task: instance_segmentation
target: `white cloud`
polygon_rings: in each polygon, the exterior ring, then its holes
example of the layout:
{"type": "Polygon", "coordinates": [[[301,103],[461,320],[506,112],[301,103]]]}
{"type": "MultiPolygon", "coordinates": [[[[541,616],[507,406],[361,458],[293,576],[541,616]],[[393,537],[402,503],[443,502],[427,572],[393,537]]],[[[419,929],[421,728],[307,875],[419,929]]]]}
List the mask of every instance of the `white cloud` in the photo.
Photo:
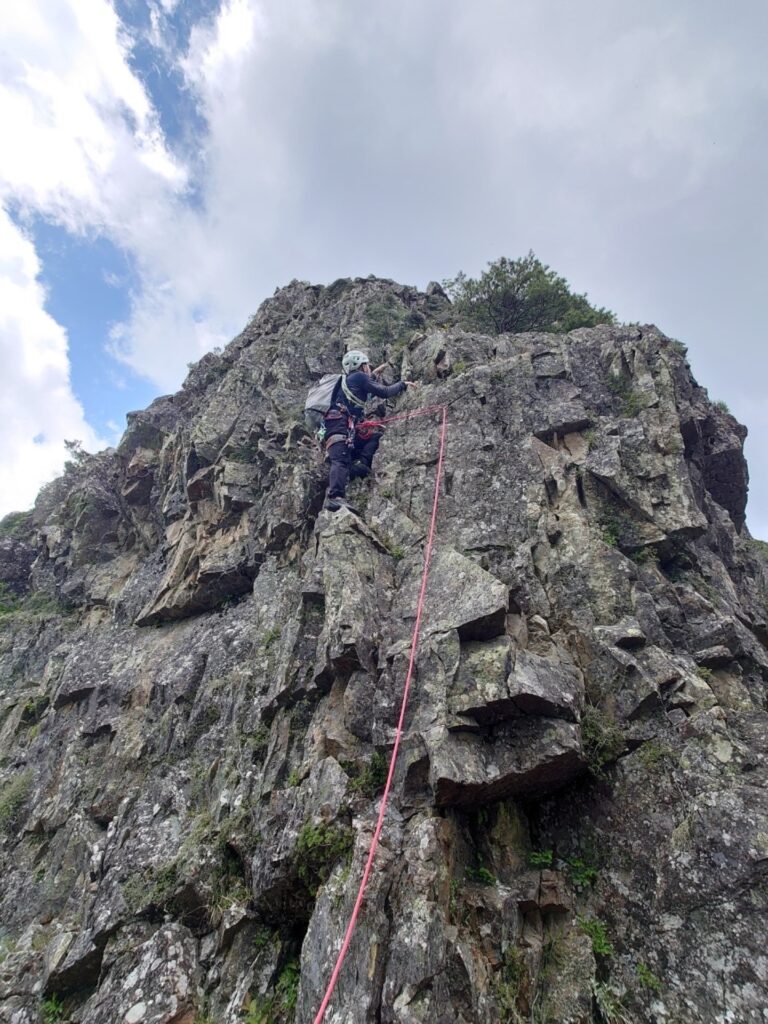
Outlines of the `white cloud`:
{"type": "Polygon", "coordinates": [[[3,457],[0,463],[0,517],[11,510],[30,507],[41,485],[61,471],[66,455],[63,440],[81,439],[86,450],[96,450],[104,445],[87,423],[82,408],[73,395],[70,384],[66,333],[44,310],[44,292],[37,279],[40,267],[33,245],[18,229],[4,211],[0,211],[0,365],[4,369],[0,378],[0,406],[3,410],[3,457]]]}
{"type": "MultiPolygon", "coordinates": [[[[0,75],[0,119],[9,135],[22,144],[4,148],[0,157],[0,201],[13,202],[22,214],[39,214],[79,233],[102,233],[133,255],[140,285],[132,294],[133,313],[128,322],[114,329],[109,347],[114,356],[165,389],[178,386],[187,362],[230,338],[239,326],[240,309],[229,308],[227,289],[218,287],[228,265],[237,263],[237,246],[222,261],[215,245],[224,241],[205,212],[187,206],[188,170],[165,144],[158,117],[144,88],[128,64],[129,39],[107,0],[40,0],[26,14],[15,10],[6,27],[7,49],[0,75]],[[209,311],[201,321],[200,309],[209,311]]],[[[221,89],[233,90],[232,74],[248,49],[256,18],[244,0],[232,0],[209,32],[196,32],[201,79],[211,84],[222,75],[221,89]]],[[[175,7],[174,3],[152,4],[152,37],[159,46],[164,19],[175,7]]]]}
{"type": "MultiPolygon", "coordinates": [[[[9,176],[16,197],[76,228],[97,227],[133,253],[140,276],[132,315],[112,339],[116,356],[166,389],[178,385],[186,362],[239,328],[264,295],[292,276],[326,280],[340,274],[378,272],[418,281],[480,267],[487,258],[534,249],[603,303],[600,282],[614,267],[628,217],[665,217],[668,206],[685,201],[748,134],[749,125],[724,116],[755,88],[757,71],[715,33],[699,39],[697,5],[684,4],[672,15],[658,2],[643,13],[592,0],[587,11],[557,2],[488,3],[481,14],[465,5],[430,2],[357,5],[346,0],[303,0],[279,5],[250,0],[224,0],[218,15],[193,28],[188,53],[175,55],[208,127],[193,161],[200,172],[198,203],[185,204],[186,169],[168,152],[148,97],[126,62],[126,37],[106,0],[58,1],[44,26],[25,20],[15,29],[24,44],[6,117],[18,126],[32,122],[9,176]],[[720,149],[710,145],[713,124],[723,133],[720,149]]],[[[152,0],[150,38],[168,56],[167,16],[174,4],[152,0]]]]}
{"type": "Polygon", "coordinates": [[[243,59],[251,50],[257,25],[263,29],[265,19],[259,7],[249,0],[226,0],[214,22],[196,26],[192,31],[189,52],[181,61],[188,81],[196,85],[203,92],[217,92],[223,97],[234,99],[237,95],[237,80],[233,81],[233,74],[238,75],[243,59]]]}
{"type": "Polygon", "coordinates": [[[0,95],[0,117],[6,138],[18,139],[17,145],[4,146],[0,163],[0,190],[26,207],[54,218],[75,232],[95,226],[136,242],[142,227],[133,225],[136,211],[156,211],[168,197],[184,190],[186,173],[166,150],[154,110],[141,84],[128,65],[126,48],[115,11],[105,0],[60,1],[39,6],[44,16],[37,19],[17,14],[22,5],[13,5],[9,23],[4,26],[6,39],[0,95]]]}
{"type": "Polygon", "coordinates": [[[140,299],[136,304],[130,324],[117,324],[112,328],[109,350],[120,361],[143,372],[161,385],[169,388],[178,387],[185,363],[198,359],[213,348],[227,343],[241,324],[233,324],[228,330],[217,329],[217,324],[221,322],[222,313],[214,317],[200,315],[201,296],[193,278],[188,284],[184,281],[156,285],[148,280],[140,299]]]}
{"type": "Polygon", "coordinates": [[[156,115],[144,89],[128,66],[126,42],[113,7],[104,0],[53,0],[47,3],[10,5],[4,13],[4,46],[0,71],[0,121],[6,143],[0,151],[0,357],[4,418],[4,440],[0,479],[0,502],[4,510],[30,504],[41,484],[61,470],[65,458],[64,439],[79,438],[91,451],[103,444],[87,422],[70,386],[67,333],[45,310],[45,293],[38,280],[41,268],[32,241],[17,228],[6,211],[12,203],[22,218],[37,213],[75,232],[104,232],[120,245],[142,252],[144,236],[167,229],[170,209],[186,186],[186,172],[165,147],[156,115]]]}

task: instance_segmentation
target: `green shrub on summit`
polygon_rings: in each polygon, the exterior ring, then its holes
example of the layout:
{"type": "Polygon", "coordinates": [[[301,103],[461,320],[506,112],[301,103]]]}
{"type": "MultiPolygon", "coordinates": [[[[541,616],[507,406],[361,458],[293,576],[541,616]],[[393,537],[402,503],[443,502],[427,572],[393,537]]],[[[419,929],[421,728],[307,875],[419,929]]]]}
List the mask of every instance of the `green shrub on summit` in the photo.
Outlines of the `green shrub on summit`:
{"type": "Polygon", "coordinates": [[[444,281],[443,285],[453,302],[455,310],[462,315],[468,326],[491,333],[538,331],[563,333],[581,327],[615,323],[615,315],[606,309],[594,307],[585,295],[572,292],[566,280],[544,264],[530,251],[527,256],[514,260],[503,257],[490,263],[478,279],[469,278],[461,271],[455,278],[444,281]]]}

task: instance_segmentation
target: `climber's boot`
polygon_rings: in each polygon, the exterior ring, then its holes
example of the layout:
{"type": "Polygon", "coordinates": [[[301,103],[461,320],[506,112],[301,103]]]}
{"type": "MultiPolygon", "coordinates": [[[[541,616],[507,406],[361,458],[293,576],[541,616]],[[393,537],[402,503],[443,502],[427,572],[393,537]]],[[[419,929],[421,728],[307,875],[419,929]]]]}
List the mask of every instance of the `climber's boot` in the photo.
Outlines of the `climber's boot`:
{"type": "Polygon", "coordinates": [[[358,510],[348,502],[346,498],[340,497],[329,498],[328,497],[325,502],[324,507],[326,510],[334,512],[346,509],[356,515],[359,515],[358,510]]]}

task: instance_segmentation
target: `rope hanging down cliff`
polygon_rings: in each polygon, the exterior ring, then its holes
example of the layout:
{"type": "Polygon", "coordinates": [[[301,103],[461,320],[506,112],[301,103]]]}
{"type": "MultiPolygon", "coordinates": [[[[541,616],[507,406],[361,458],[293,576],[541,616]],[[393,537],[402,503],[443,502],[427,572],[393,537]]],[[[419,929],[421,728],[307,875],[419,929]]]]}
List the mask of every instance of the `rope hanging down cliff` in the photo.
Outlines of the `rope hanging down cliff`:
{"type": "Polygon", "coordinates": [[[439,447],[430,525],[424,555],[421,583],[405,681],[398,723],[386,781],[381,801],[376,825],[364,870],[352,912],[337,959],[321,1004],[313,1024],[321,1024],[339,976],[354,931],[372,867],[382,829],[401,739],[419,639],[436,524],[443,467],[447,427],[447,405],[437,405],[386,418],[379,422],[388,423],[410,419],[417,416],[440,413],[441,419],[439,447]]]}

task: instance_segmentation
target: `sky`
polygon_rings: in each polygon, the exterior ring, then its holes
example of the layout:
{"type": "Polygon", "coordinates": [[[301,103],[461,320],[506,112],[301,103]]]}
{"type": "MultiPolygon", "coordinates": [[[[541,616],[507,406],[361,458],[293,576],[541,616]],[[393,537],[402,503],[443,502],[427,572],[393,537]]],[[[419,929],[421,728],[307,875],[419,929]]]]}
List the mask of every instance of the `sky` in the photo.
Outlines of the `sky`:
{"type": "Polygon", "coordinates": [[[62,469],[65,439],[79,439],[89,452],[117,442],[127,413],[180,386],[188,363],[237,334],[265,297],[294,278],[327,284],[339,277],[375,274],[422,287],[464,271],[476,277],[490,260],[530,251],[624,321],[652,322],[687,345],[695,377],[750,428],[746,448],[751,478],[748,525],[755,536],[768,538],[768,403],[762,400],[768,373],[763,294],[768,276],[768,71],[765,59],[768,7],[764,1],[652,0],[635,5],[606,0],[365,0],[29,0],[2,6],[0,29],[0,397],[5,439],[0,454],[0,514],[30,506],[39,487],[62,469]]]}

